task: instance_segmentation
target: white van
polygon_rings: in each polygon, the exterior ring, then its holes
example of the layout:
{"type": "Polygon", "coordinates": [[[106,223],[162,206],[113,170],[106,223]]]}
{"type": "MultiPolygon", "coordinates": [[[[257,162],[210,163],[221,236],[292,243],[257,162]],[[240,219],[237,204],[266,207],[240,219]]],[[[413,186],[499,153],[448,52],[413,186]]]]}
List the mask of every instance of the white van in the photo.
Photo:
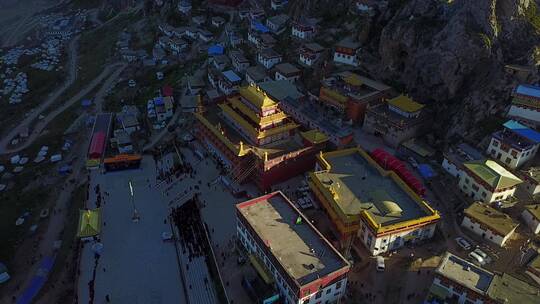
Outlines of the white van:
{"type": "Polygon", "coordinates": [[[377,256],[376,259],[377,265],[376,263],[376,268],[378,272],[382,272],[385,271],[385,265],[384,258],[380,256],[377,256]]]}

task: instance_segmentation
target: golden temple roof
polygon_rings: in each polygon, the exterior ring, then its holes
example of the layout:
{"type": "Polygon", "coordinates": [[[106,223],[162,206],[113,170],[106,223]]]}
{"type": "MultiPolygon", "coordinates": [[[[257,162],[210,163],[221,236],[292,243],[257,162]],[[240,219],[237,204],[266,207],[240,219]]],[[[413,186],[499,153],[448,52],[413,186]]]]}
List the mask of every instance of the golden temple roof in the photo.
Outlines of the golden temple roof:
{"type": "Polygon", "coordinates": [[[261,90],[256,86],[250,85],[246,87],[241,87],[239,90],[241,96],[242,96],[251,103],[255,106],[259,108],[269,108],[277,105],[278,104],[265,94],[266,93],[261,90]]]}

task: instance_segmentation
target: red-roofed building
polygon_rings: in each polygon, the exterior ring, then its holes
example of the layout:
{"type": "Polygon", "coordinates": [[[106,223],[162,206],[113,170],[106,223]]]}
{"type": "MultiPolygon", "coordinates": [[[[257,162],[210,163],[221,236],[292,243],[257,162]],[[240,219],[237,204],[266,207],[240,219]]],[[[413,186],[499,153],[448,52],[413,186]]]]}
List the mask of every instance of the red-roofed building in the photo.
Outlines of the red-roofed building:
{"type": "Polygon", "coordinates": [[[171,86],[167,85],[162,88],[162,95],[165,97],[171,96],[172,98],[173,94],[173,88],[171,86]]]}

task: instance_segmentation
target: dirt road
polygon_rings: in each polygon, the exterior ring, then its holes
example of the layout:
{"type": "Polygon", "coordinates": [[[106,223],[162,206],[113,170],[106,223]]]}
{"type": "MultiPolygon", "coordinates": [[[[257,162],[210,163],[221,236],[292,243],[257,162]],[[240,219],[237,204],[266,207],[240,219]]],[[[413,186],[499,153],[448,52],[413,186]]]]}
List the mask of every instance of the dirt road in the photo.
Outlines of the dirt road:
{"type": "MultiPolygon", "coordinates": [[[[51,121],[81,99],[88,94],[104,80],[109,75],[114,71],[114,73],[105,81],[105,85],[110,84],[116,80],[120,73],[125,68],[124,64],[115,63],[108,66],[93,80],[89,84],[61,106],[48,114],[45,118],[41,120],[34,126],[33,130],[29,135],[29,136],[23,144],[13,148],[8,148],[7,146],[11,140],[8,140],[9,136],[3,139],[0,143],[0,154],[16,153],[26,148],[34,142],[35,140],[51,121]]],[[[28,120],[27,124],[22,123],[26,126],[33,120],[28,120]]]]}

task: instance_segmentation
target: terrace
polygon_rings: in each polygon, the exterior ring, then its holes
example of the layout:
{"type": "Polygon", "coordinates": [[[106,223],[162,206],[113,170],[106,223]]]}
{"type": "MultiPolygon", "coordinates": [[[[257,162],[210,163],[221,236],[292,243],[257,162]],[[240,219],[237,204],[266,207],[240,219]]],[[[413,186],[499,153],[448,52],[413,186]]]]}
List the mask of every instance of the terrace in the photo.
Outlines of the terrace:
{"type": "Polygon", "coordinates": [[[454,255],[447,253],[444,257],[440,265],[436,270],[436,273],[445,277],[463,286],[480,293],[481,294],[485,294],[494,278],[494,274],[454,255]]]}
{"type": "Polygon", "coordinates": [[[516,149],[522,150],[528,150],[532,148],[536,145],[540,143],[540,133],[533,130],[524,126],[517,122],[511,120],[504,124],[504,129],[493,134],[493,137],[497,139],[503,143],[511,146],[516,149]]]}
{"type": "Polygon", "coordinates": [[[320,184],[333,194],[336,205],[344,216],[351,217],[358,216],[361,212],[366,211],[377,225],[388,226],[398,223],[433,215],[434,211],[418,197],[411,195],[411,191],[405,191],[404,181],[399,182],[387,174],[382,174],[382,169],[376,167],[376,163],[370,163],[362,153],[352,152],[347,154],[339,153],[322,155],[330,167],[328,171],[315,172],[314,176],[320,184]]]}

